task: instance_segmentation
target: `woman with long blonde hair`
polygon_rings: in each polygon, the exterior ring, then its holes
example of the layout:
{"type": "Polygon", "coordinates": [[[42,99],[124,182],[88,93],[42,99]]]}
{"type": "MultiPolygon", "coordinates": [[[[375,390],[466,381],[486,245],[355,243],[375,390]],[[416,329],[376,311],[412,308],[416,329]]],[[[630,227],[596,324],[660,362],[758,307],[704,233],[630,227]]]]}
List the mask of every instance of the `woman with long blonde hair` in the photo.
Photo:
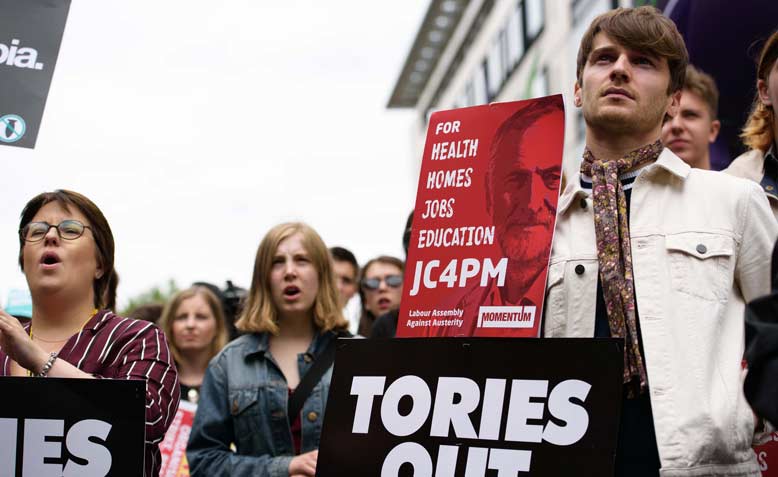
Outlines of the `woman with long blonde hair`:
{"type": "Polygon", "coordinates": [[[199,405],[187,451],[191,473],[194,477],[268,475],[314,476],[320,435],[332,369],[325,358],[339,335],[347,335],[348,322],[342,316],[328,249],[317,233],[308,225],[301,223],[283,223],[272,228],[263,239],[257,251],[251,285],[245,306],[236,326],[246,334],[227,345],[210,364],[202,385],[199,405]],[[307,373],[318,368],[323,371],[313,384],[309,378],[316,372],[307,373]],[[302,402],[298,409],[290,410],[293,402],[302,402]],[[306,395],[294,394],[306,388],[311,385],[306,395]]]}
{"type": "Polygon", "coordinates": [[[778,132],[775,109],[778,103],[778,32],[777,30],[766,41],[761,51],[757,67],[757,75],[756,92],[751,112],[741,134],[744,143],[750,150],[736,158],[724,172],[752,180],[762,185],[776,219],[778,219],[778,151],[776,143],[778,132]]]}
{"type": "Polygon", "coordinates": [[[228,337],[222,305],[212,291],[202,286],[195,286],[176,293],[164,307],[160,320],[160,325],[168,339],[170,350],[173,355],[179,374],[179,382],[181,390],[181,398],[197,405],[201,385],[209,362],[227,343],[228,337]]]}

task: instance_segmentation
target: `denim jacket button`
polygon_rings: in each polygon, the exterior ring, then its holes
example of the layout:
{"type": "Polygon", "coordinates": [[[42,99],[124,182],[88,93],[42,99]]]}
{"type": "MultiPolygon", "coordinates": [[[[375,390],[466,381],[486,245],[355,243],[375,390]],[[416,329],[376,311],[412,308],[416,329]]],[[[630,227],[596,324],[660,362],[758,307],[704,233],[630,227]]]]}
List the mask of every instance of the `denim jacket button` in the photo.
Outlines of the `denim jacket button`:
{"type": "Polygon", "coordinates": [[[307,418],[310,422],[315,422],[317,419],[318,418],[318,414],[315,412],[312,411],[308,413],[307,418]]]}
{"type": "Polygon", "coordinates": [[[705,254],[707,251],[707,247],[703,244],[698,244],[696,248],[697,252],[701,254],[705,254]]]}
{"type": "Polygon", "coordinates": [[[583,265],[579,264],[574,269],[576,274],[581,275],[585,272],[585,268],[583,265]]]}
{"type": "Polygon", "coordinates": [[[305,353],[303,357],[304,361],[307,363],[313,362],[312,361],[313,359],[310,353],[305,353]]]}

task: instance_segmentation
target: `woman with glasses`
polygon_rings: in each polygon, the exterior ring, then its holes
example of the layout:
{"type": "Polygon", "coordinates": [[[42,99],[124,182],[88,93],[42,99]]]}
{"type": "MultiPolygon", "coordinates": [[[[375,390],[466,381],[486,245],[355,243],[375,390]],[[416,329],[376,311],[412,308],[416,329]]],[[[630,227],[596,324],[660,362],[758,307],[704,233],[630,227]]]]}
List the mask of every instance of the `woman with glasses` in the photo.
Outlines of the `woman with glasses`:
{"type": "Polygon", "coordinates": [[[178,371],[182,399],[194,404],[198,403],[201,384],[209,362],[224,346],[228,340],[228,334],[221,302],[209,289],[201,286],[196,286],[177,292],[164,307],[160,320],[160,326],[168,338],[171,351],[174,357],[178,371]]]}
{"type": "Polygon", "coordinates": [[[358,330],[359,334],[367,337],[371,336],[371,330],[377,318],[382,315],[399,309],[402,291],[404,264],[401,260],[390,256],[379,256],[367,262],[361,272],[361,283],[360,292],[362,300],[363,308],[358,330]]]}
{"type": "Polygon", "coordinates": [[[336,336],[347,335],[348,322],[342,316],[329,253],[319,234],[303,223],[285,223],[272,228],[263,239],[257,251],[250,291],[236,327],[247,333],[229,344],[211,361],[202,384],[200,398],[187,450],[191,476],[314,476],[320,435],[332,371],[331,362],[336,336]]]}
{"type": "Polygon", "coordinates": [[[177,373],[163,333],[154,325],[120,317],[105,308],[106,291],[113,276],[114,258],[114,240],[108,222],[95,204],[83,195],[67,190],[39,194],[29,201],[22,212],[19,233],[20,245],[19,264],[26,277],[32,299],[32,320],[26,327],[0,310],[0,376],[25,376],[75,378],[139,379],[146,382],[146,435],[144,476],[158,476],[161,460],[158,446],[177,410],[179,395],[177,373]]]}

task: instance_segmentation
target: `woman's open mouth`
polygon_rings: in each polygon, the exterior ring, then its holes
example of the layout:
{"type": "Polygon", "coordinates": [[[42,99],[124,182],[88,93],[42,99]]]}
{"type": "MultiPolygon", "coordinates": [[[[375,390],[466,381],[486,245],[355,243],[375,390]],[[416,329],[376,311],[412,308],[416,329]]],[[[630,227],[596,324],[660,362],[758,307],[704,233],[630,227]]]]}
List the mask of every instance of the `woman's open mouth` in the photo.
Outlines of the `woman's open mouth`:
{"type": "Polygon", "coordinates": [[[50,251],[46,251],[41,257],[40,262],[41,268],[49,270],[50,269],[55,269],[60,263],[61,265],[61,260],[57,254],[50,251]]]}
{"type": "Polygon", "coordinates": [[[283,295],[285,300],[290,301],[294,301],[300,296],[301,292],[300,288],[295,286],[288,286],[283,289],[283,295]]]}

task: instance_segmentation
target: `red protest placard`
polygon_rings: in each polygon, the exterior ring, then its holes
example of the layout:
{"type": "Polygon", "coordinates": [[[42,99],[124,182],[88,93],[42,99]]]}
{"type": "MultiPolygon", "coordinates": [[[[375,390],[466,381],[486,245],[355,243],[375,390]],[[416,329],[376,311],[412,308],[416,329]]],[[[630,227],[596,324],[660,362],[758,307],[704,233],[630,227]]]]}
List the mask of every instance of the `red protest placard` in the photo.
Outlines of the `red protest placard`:
{"type": "Polygon", "coordinates": [[[762,445],[754,447],[754,448],[760,468],[763,477],[774,477],[778,476],[778,432],[772,434],[769,441],[762,445]]]}
{"type": "Polygon", "coordinates": [[[535,337],[539,333],[546,278],[560,183],[564,135],[564,111],[562,95],[437,112],[431,116],[422,162],[397,331],[398,337],[454,336],[535,337]]]}
{"type": "Polygon", "coordinates": [[[196,405],[182,400],[179,405],[178,410],[160,446],[160,450],[162,458],[160,474],[160,477],[188,477],[190,474],[185,452],[192,426],[196,410],[196,405]]]}

